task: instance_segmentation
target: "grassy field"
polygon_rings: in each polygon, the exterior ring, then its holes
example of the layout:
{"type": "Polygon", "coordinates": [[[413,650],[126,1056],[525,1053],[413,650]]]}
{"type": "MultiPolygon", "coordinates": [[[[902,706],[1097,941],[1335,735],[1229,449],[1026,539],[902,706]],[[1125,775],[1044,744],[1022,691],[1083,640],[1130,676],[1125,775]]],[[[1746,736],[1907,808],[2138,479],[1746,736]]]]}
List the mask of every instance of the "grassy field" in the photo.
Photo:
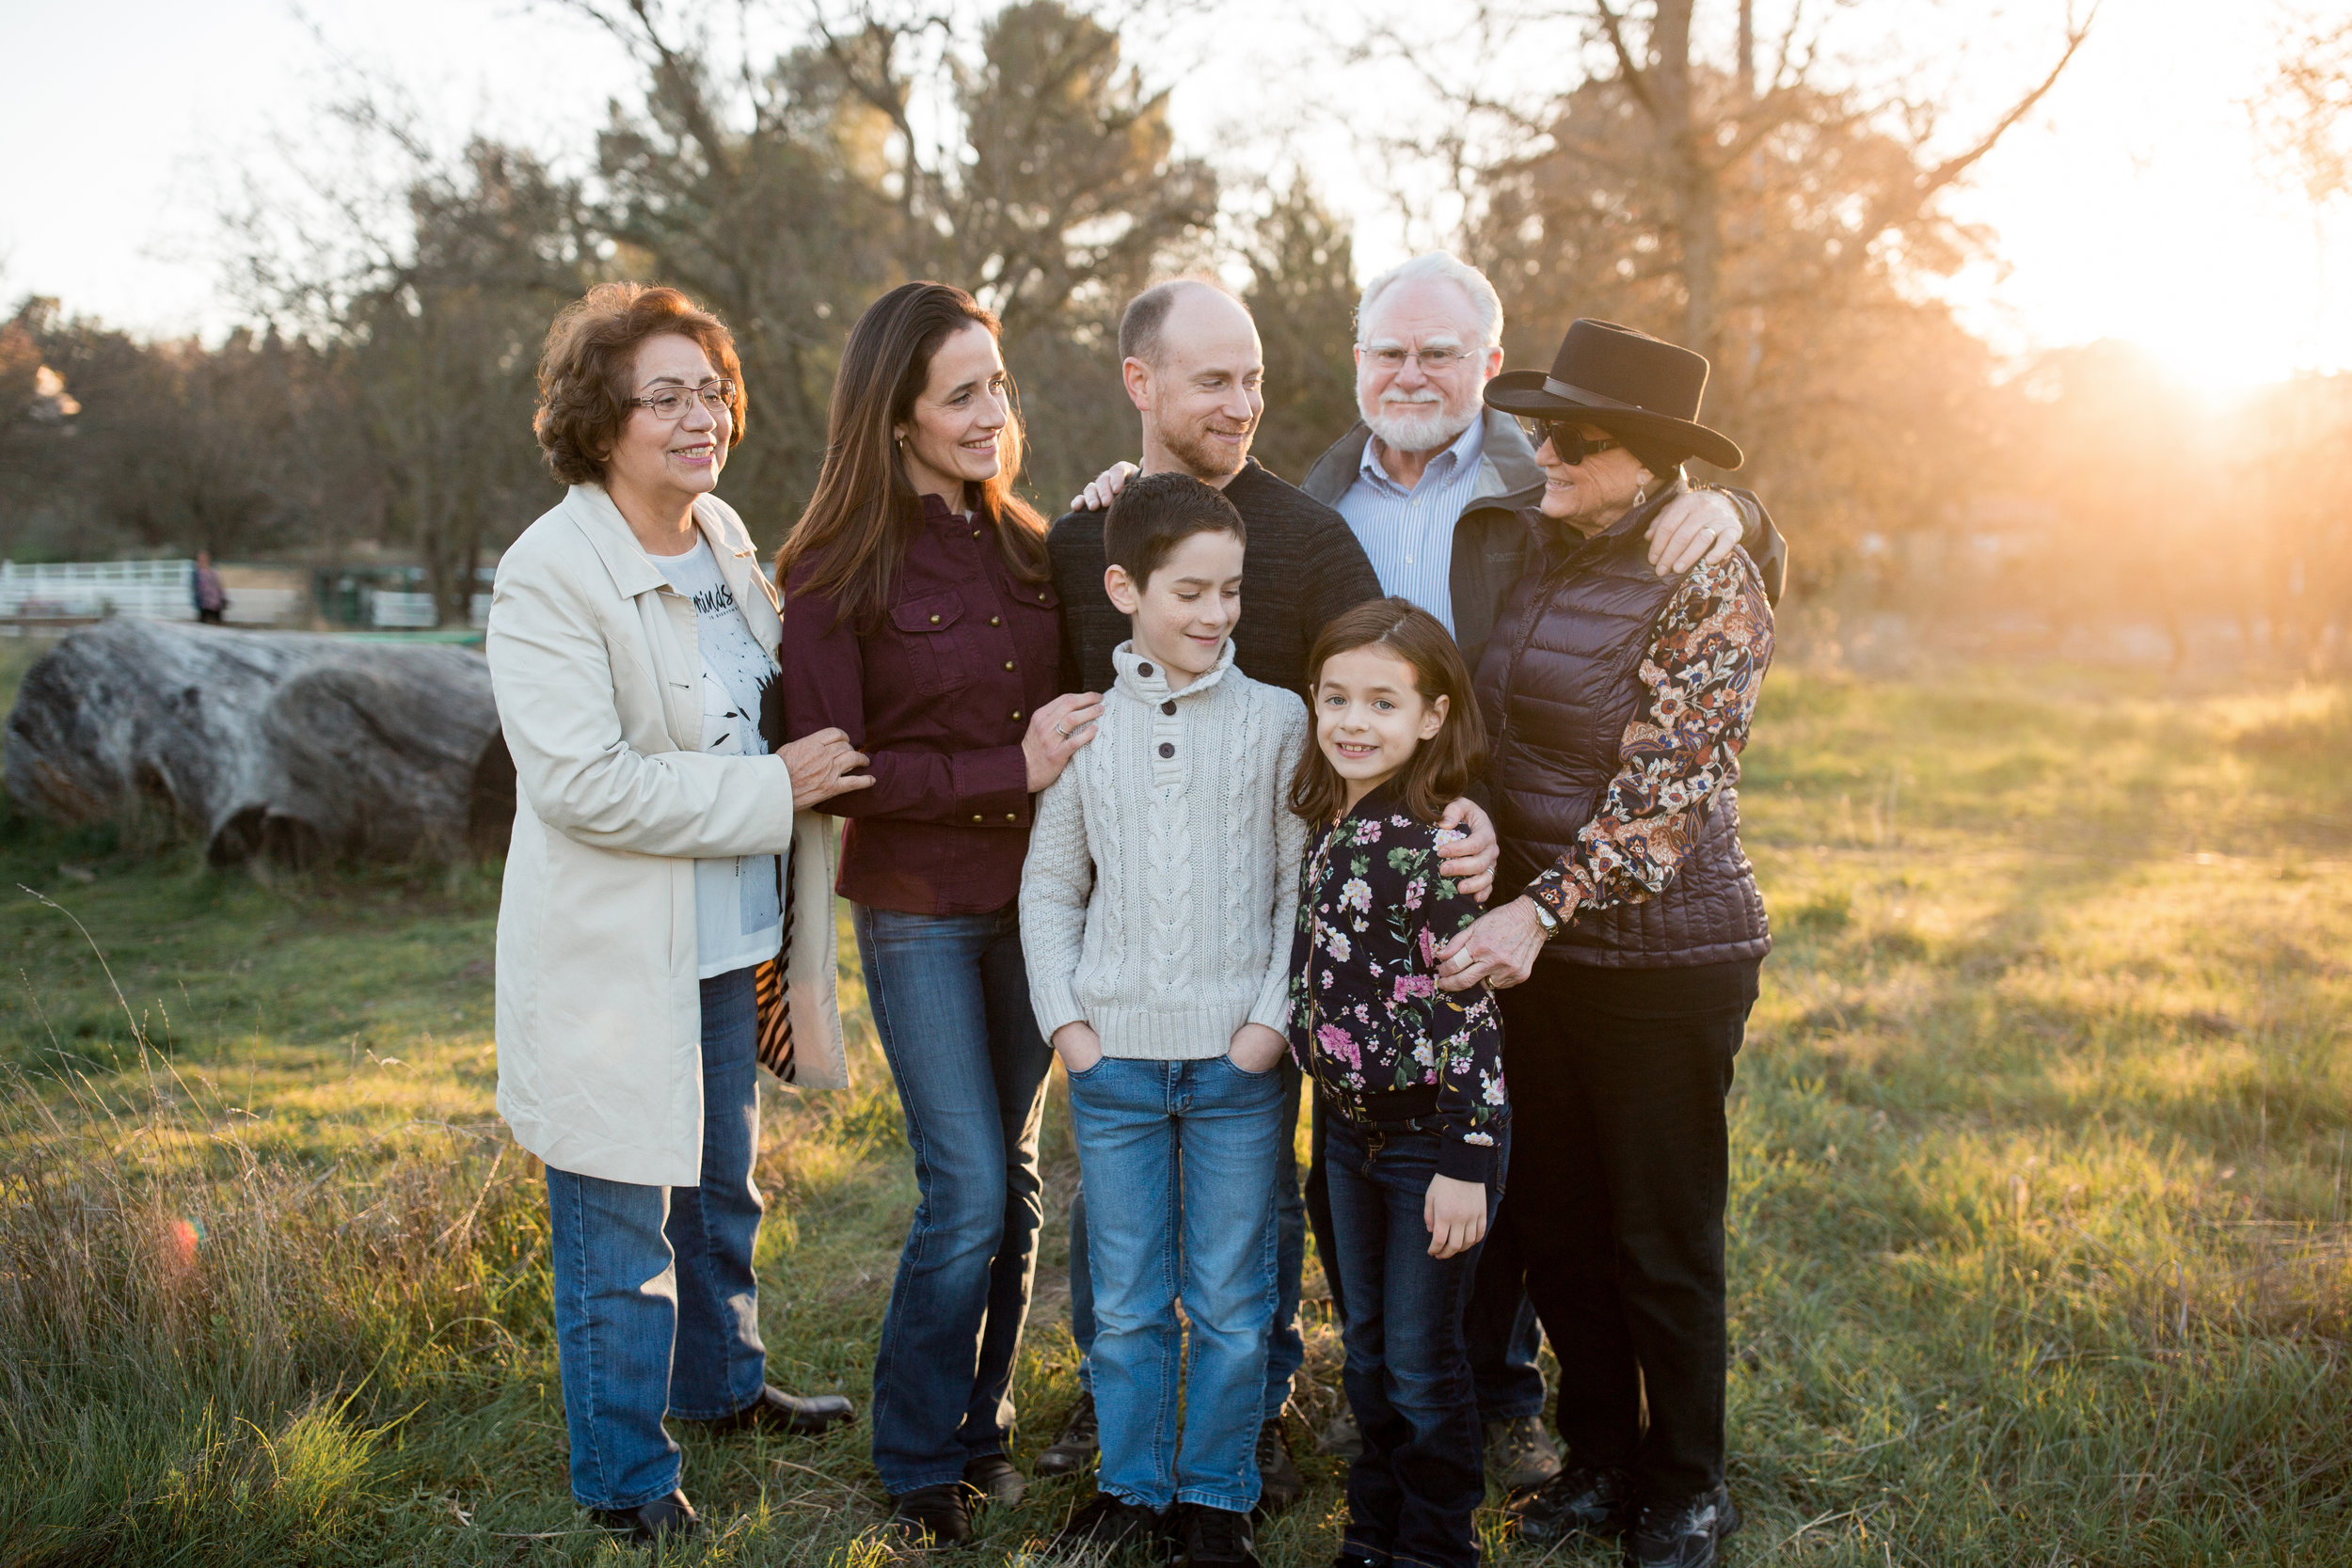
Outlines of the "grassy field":
{"type": "MultiPolygon", "coordinates": [[[[2150,678],[2042,671],[1894,687],[1776,674],[1750,756],[1747,829],[1779,932],[1734,1096],[1732,1482],[1750,1521],[1726,1554],[1737,1564],[2352,1562],[2352,689],[2280,684],[2169,696],[2150,678]]],[[[543,1187],[494,1117],[489,966],[497,882],[488,871],[294,878],[211,875],[190,849],[54,830],[0,820],[0,936],[11,972],[0,1019],[0,1559],[33,1564],[556,1563],[623,1560],[570,1506],[547,1291],[543,1187]]],[[[767,1097],[762,1317],[777,1383],[866,1397],[871,1346],[914,1188],[886,1078],[866,1045],[850,1093],[767,1097]]],[[[717,1530],[675,1562],[868,1565],[894,1560],[862,1425],[821,1442],[686,1441],[686,1486],[717,1530]]],[[[1046,1440],[1074,1385],[1059,1274],[1072,1161],[1060,1109],[1049,1119],[1050,1225],[1021,1385],[1024,1456],[1046,1440]]],[[[1334,1400],[1336,1341],[1317,1307],[1298,1449],[1317,1490],[1263,1538],[1271,1563],[1321,1568],[1336,1544],[1336,1473],[1302,1439],[1334,1400]]],[[[982,1560],[1020,1560],[1079,1497],[1068,1481],[984,1516],[982,1560]]],[[[1613,1562],[1608,1550],[1497,1545],[1510,1564],[1613,1562]]]]}

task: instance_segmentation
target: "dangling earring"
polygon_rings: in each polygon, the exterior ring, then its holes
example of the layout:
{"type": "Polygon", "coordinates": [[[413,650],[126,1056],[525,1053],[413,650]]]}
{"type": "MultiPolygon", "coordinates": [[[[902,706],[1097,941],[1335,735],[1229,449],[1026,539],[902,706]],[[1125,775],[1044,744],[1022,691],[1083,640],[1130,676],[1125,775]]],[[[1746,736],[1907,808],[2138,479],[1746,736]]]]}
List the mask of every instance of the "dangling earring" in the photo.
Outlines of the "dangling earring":
{"type": "Polygon", "coordinates": [[[1646,490],[1645,485],[1637,485],[1637,493],[1634,505],[1637,509],[1646,503],[1646,490]]]}

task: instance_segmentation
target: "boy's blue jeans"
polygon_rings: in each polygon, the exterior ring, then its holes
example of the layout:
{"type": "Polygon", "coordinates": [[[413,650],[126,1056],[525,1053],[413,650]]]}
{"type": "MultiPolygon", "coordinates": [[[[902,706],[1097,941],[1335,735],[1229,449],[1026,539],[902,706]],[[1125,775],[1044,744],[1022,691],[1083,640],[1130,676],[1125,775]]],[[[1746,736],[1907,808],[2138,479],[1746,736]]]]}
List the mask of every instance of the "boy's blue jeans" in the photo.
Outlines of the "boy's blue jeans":
{"type": "MultiPolygon", "coordinates": [[[[1306,1351],[1298,1320],[1308,1214],[1300,1191],[1295,1137],[1303,1075],[1286,1053],[1277,1067],[1284,1082],[1274,1189],[1275,1221],[1277,1232],[1277,1302],[1269,1336],[1262,1421],[1279,1418],[1290,1400],[1295,1377],[1303,1365],[1306,1351]]],[[[1087,1192],[1081,1180],[1069,1207],[1071,1314],[1073,1338],[1080,1354],[1079,1381],[1083,1388],[1092,1393],[1091,1349],[1096,1330],[1092,1281],[1086,1243],[1087,1192]]],[[[1543,1388],[1539,1372],[1531,1414],[1541,1412],[1543,1388]]],[[[1532,1326],[1534,1315],[1531,1307],[1526,1312],[1532,1326]]]]}
{"type": "Polygon", "coordinates": [[[959,1481],[972,1458],[1005,1452],[1015,1417],[1009,1390],[1030,1294],[1043,1208],[1038,1146],[1052,1053],[1034,1023],[1015,906],[981,915],[917,915],[852,904],[851,914],[877,1029],[898,1094],[920,1193],[884,1317],[874,1371],[871,1457],[891,1495],[959,1481]]]}
{"type": "MultiPolygon", "coordinates": [[[[1347,1303],[1343,1383],[1362,1436],[1363,1453],[1348,1466],[1348,1517],[1343,1550],[1379,1562],[1427,1568],[1473,1568],[1481,1560],[1472,1518],[1486,1493],[1480,1411],[1463,1329],[1479,1258],[1476,1246],[1444,1260],[1431,1258],[1423,1206],[1441,1146],[1438,1135],[1420,1132],[1367,1132],[1333,1115],[1326,1117],[1326,1154],[1338,1259],[1347,1303]]],[[[1502,1170],[1485,1195],[1489,1229],[1502,1196],[1502,1170]]],[[[1508,1131],[1497,1164],[1507,1170],[1508,1131]]]]}
{"type": "Polygon", "coordinates": [[[700,981],[705,1117],[700,1186],[673,1188],[623,1182],[547,1168],[551,1220],[552,1291],[575,1497],[584,1506],[621,1512],[666,1496],[678,1485],[681,1450],[663,1427],[665,1413],[692,1420],[732,1416],[759,1398],[765,1376],[752,1258],[763,1204],[751,1174],[758,1140],[754,972],[747,968],[700,981]]]}
{"type": "Polygon", "coordinates": [[[1156,1510],[1181,1500],[1243,1513],[1255,1505],[1261,1488],[1254,1454],[1263,1392],[1267,1338],[1275,1308],[1277,1236],[1272,1220],[1273,1180],[1285,1085],[1279,1065],[1253,1075],[1221,1055],[1204,1060],[1161,1061],[1108,1057],[1069,1079],[1073,1132],[1089,1196],[1086,1219],[1096,1324],[1091,1360],[1102,1454],[1097,1484],[1102,1491],[1156,1510]],[[1175,1308],[1180,1296],[1191,1329],[1187,1358],[1175,1308]]]}

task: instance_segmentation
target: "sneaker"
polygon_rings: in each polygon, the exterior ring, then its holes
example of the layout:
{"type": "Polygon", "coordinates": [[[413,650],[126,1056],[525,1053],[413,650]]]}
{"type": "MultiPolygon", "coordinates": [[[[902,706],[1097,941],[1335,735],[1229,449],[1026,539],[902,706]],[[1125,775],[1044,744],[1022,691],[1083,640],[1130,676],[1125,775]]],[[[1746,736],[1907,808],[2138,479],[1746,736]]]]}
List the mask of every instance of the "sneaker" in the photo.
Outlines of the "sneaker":
{"type": "Polygon", "coordinates": [[[971,1505],[976,1495],[971,1487],[960,1481],[924,1486],[893,1497],[890,1526],[915,1545],[960,1546],[972,1539],[971,1505]]]}
{"type": "Polygon", "coordinates": [[[1192,1503],[1182,1508],[1177,1525],[1175,1552],[1170,1568],[1263,1568],[1261,1559],[1256,1555],[1249,1513],[1192,1503]]]}
{"type": "Polygon", "coordinates": [[[1256,1461],[1261,1480],[1261,1497],[1256,1508],[1263,1516],[1274,1515],[1295,1504],[1305,1495],[1306,1483],[1288,1449],[1280,1416],[1263,1422],[1256,1445],[1256,1461]]]}
{"type": "Polygon", "coordinates": [[[1544,1545],[1578,1533],[1609,1534],[1625,1529],[1632,1511],[1631,1480],[1624,1470],[1613,1467],[1576,1465],[1563,1469],[1534,1491],[1512,1498],[1505,1513],[1522,1541],[1544,1545]]]}
{"type": "Polygon", "coordinates": [[[1051,1549],[1057,1553],[1084,1549],[1100,1553],[1103,1560],[1128,1544],[1150,1544],[1155,1540],[1164,1523],[1159,1513],[1152,1509],[1098,1490],[1084,1505],[1077,1509],[1053,1541],[1051,1549]]]}
{"type": "Polygon", "coordinates": [[[1491,1481],[1508,1494],[1538,1487],[1561,1471],[1561,1457],[1538,1415],[1486,1422],[1484,1429],[1486,1474],[1491,1481]]]}
{"type": "Polygon", "coordinates": [[[1343,1404],[1318,1435],[1318,1446],[1327,1456],[1344,1461],[1352,1461],[1361,1456],[1362,1447],[1361,1434],[1351,1409],[1343,1404]]]}
{"type": "Polygon", "coordinates": [[[1019,1504],[1026,1494],[1027,1479],[1005,1455],[1000,1453],[977,1456],[968,1461],[963,1473],[963,1481],[989,1502],[1010,1506],[1019,1504]]]}
{"type": "Polygon", "coordinates": [[[1641,1505],[1624,1543],[1623,1561],[1630,1568],[1714,1568],[1721,1541],[1738,1529],[1741,1521],[1725,1487],[1719,1485],[1706,1494],[1676,1503],[1641,1505]]]}
{"type": "Polygon", "coordinates": [[[1052,1444],[1039,1453],[1032,1465],[1038,1476],[1057,1476],[1073,1473],[1094,1465],[1099,1457],[1099,1434],[1093,1395],[1082,1389],[1052,1444]]]}

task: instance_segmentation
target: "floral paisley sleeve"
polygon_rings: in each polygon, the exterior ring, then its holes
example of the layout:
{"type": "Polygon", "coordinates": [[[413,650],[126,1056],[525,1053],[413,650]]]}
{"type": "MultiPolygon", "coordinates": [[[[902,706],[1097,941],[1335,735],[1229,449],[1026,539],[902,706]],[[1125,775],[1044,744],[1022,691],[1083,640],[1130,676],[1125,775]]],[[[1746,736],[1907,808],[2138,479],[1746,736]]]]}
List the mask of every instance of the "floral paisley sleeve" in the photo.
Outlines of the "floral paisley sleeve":
{"type": "Polygon", "coordinates": [[[1725,784],[1736,783],[1762,678],[1774,648],[1772,616],[1757,570],[1744,554],[1736,551],[1722,562],[1694,568],[1661,614],[1650,650],[1638,670],[1646,696],[1623,735],[1620,765],[1596,813],[1567,853],[1524,890],[1566,925],[1578,910],[1645,900],[1666,888],[1704,826],[1706,807],[1725,784]]]}

